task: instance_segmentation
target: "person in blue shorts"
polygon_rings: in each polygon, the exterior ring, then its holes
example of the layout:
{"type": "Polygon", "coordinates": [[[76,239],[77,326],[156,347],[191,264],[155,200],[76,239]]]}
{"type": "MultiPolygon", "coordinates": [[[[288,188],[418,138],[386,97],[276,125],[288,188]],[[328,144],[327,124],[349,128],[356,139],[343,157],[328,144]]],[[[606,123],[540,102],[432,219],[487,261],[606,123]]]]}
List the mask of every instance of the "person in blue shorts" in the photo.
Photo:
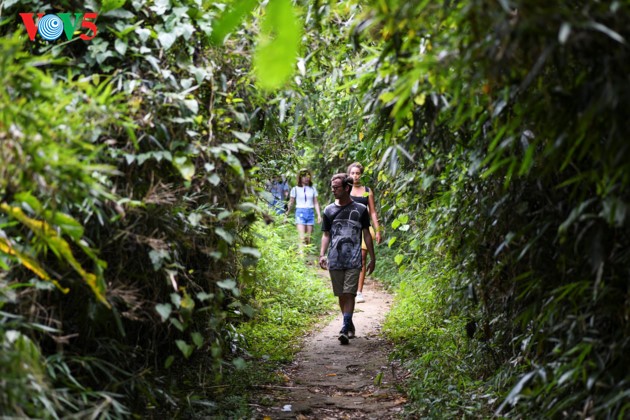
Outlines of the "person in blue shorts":
{"type": "Polygon", "coordinates": [[[300,238],[300,245],[309,245],[311,242],[311,237],[315,222],[315,212],[317,215],[317,223],[321,224],[322,220],[320,210],[320,206],[317,199],[318,193],[314,186],[312,186],[312,177],[309,169],[301,169],[297,175],[297,185],[291,189],[289,202],[286,213],[288,216],[294,204],[296,208],[295,213],[295,221],[300,238]]]}

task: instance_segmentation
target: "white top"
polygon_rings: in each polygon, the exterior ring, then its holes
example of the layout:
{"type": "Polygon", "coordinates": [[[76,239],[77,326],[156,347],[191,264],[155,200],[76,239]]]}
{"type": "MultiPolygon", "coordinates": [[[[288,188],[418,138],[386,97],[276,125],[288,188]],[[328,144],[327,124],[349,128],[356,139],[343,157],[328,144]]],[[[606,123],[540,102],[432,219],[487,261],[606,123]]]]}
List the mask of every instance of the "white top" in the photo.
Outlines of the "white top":
{"type": "Polygon", "coordinates": [[[295,198],[296,208],[314,208],[314,197],[319,196],[315,188],[310,186],[305,186],[301,187],[295,186],[291,189],[290,196],[291,198],[295,198]]]}

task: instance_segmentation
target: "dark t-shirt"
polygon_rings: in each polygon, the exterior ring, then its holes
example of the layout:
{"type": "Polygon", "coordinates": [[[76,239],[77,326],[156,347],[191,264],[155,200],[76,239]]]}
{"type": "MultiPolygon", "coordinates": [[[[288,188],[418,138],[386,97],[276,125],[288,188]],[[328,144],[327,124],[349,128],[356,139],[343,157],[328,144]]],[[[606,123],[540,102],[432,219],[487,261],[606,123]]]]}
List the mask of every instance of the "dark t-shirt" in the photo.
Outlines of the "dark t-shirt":
{"type": "Polygon", "coordinates": [[[369,193],[370,191],[368,187],[365,187],[365,192],[364,194],[360,196],[356,196],[350,195],[351,199],[356,202],[360,203],[366,206],[368,206],[369,200],[369,193]]]}
{"type": "Polygon", "coordinates": [[[329,270],[361,269],[362,265],[361,245],[362,239],[362,228],[369,228],[370,224],[368,210],[366,206],[356,202],[352,202],[345,206],[339,206],[333,203],[327,206],[323,213],[322,232],[330,232],[330,244],[328,254],[328,266],[329,270]]]}

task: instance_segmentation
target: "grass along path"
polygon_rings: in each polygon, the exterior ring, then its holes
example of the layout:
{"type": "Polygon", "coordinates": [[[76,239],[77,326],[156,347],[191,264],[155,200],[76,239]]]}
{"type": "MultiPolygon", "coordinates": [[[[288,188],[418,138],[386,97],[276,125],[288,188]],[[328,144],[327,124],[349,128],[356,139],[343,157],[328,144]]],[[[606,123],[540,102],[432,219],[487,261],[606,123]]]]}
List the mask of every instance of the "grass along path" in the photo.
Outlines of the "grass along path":
{"type": "MultiPolygon", "coordinates": [[[[367,302],[356,305],[354,319],[357,337],[351,340],[349,345],[342,346],[337,339],[341,324],[341,318],[337,307],[331,310],[332,321],[322,323],[305,336],[295,338],[304,342],[302,349],[292,363],[282,368],[279,374],[285,379],[283,384],[260,386],[260,392],[254,396],[253,408],[257,418],[281,419],[286,418],[311,419],[334,418],[350,418],[354,419],[369,418],[389,419],[398,417],[402,412],[406,400],[397,387],[404,374],[398,363],[387,361],[392,346],[381,336],[382,324],[391,304],[392,298],[374,279],[366,279],[364,290],[367,302]]],[[[314,267],[313,274],[328,281],[328,272],[314,267]]]]}

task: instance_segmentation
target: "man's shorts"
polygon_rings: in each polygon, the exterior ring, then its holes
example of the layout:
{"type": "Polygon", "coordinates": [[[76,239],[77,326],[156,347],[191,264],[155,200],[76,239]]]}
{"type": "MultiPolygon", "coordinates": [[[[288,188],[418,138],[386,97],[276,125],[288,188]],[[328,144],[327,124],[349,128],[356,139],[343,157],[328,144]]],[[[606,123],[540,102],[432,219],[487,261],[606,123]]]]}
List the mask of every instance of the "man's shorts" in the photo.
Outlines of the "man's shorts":
{"type": "Polygon", "coordinates": [[[295,215],[295,223],[302,225],[314,225],[315,221],[314,210],[313,208],[296,208],[295,215]]]}
{"type": "Polygon", "coordinates": [[[338,296],[344,293],[356,295],[358,288],[358,282],[361,269],[348,269],[346,270],[329,270],[330,273],[333,291],[335,296],[338,296]]]}

